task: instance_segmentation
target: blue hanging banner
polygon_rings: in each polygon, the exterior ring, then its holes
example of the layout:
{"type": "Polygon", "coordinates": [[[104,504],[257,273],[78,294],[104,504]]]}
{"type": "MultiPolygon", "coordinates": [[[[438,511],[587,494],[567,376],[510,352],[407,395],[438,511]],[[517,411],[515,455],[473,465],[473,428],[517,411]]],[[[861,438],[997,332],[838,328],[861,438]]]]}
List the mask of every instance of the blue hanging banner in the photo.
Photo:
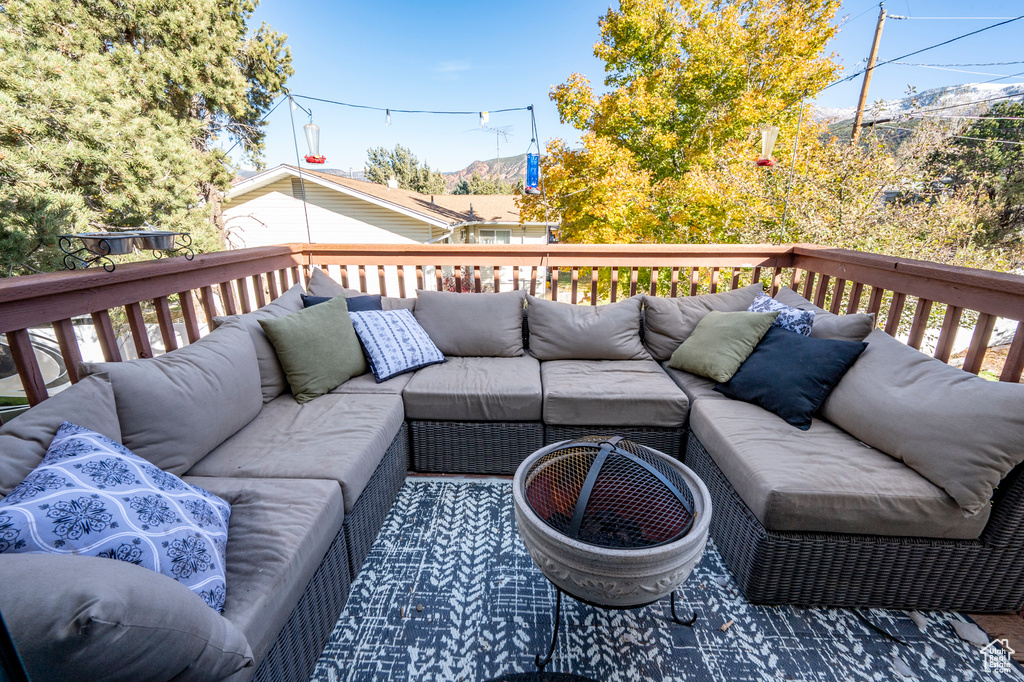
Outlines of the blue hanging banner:
{"type": "Polygon", "coordinates": [[[527,162],[525,192],[529,194],[539,194],[539,154],[527,154],[527,162]]]}

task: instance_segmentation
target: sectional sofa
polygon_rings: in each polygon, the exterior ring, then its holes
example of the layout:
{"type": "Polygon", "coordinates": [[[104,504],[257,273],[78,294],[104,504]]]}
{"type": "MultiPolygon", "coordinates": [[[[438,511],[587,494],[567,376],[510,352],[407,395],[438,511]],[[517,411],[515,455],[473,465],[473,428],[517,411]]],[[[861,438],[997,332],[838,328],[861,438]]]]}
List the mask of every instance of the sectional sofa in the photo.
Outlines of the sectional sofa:
{"type": "MultiPolygon", "coordinates": [[[[681,458],[704,479],[713,495],[712,537],[749,601],[759,603],[1017,611],[1024,603],[1024,485],[1019,476],[1024,455],[1024,388],[990,383],[930,358],[875,330],[872,315],[829,315],[785,288],[775,298],[789,306],[817,310],[811,336],[868,342],[867,350],[837,386],[807,431],[798,430],[761,408],[715,392],[714,381],[668,367],[669,357],[709,311],[745,311],[762,287],[757,284],[732,292],[682,298],[635,297],[602,307],[575,306],[527,297],[524,293],[462,294],[423,291],[414,299],[381,299],[382,309],[409,308],[448,361],[378,383],[366,373],[307,403],[297,403],[260,321],[303,309],[299,285],[256,312],[218,319],[219,327],[199,342],[151,360],[83,365],[84,379],[0,428],[0,495],[6,495],[40,462],[61,421],[68,420],[109,437],[161,468],[222,497],[232,505],[227,546],[227,594],[222,616],[174,580],[137,567],[100,558],[0,553],[0,611],[30,671],[41,678],[306,680],[407,471],[510,475],[521,460],[545,443],[594,433],[619,433],[681,458]]],[[[316,296],[362,296],[314,269],[308,292],[316,296]]]]}

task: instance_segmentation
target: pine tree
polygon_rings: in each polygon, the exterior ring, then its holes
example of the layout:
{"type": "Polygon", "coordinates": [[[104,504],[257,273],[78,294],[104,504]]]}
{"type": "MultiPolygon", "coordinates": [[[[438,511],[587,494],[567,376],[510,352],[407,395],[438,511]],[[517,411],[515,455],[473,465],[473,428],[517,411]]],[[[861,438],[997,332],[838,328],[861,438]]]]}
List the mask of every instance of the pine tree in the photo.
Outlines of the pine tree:
{"type": "Polygon", "coordinates": [[[122,5],[99,0],[15,0],[0,9],[0,267],[4,276],[57,267],[56,239],[59,233],[144,225],[191,232],[199,249],[220,248],[219,197],[232,178],[217,140],[238,139],[243,155],[258,166],[262,163],[263,129],[259,121],[292,72],[284,36],[263,25],[247,38],[247,22],[256,6],[254,0],[144,0],[122,5]]]}
{"type": "Polygon", "coordinates": [[[441,194],[446,192],[446,180],[440,172],[431,170],[426,161],[421,165],[410,149],[398,144],[391,150],[381,147],[370,148],[367,153],[367,162],[364,173],[367,180],[385,185],[390,178],[394,178],[400,188],[418,192],[424,194],[441,194]]]}

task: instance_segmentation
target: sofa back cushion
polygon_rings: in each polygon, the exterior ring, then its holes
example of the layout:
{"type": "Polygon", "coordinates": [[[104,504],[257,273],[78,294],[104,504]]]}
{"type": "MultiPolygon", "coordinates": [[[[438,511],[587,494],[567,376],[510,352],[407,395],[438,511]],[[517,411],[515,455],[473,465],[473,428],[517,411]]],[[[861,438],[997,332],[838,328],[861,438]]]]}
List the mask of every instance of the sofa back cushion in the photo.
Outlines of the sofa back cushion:
{"type": "Polygon", "coordinates": [[[289,389],[287,379],[272,345],[257,320],[275,318],[293,313],[303,309],[303,287],[297,284],[269,304],[249,313],[238,315],[214,317],[214,322],[217,327],[235,320],[240,321],[250,335],[256,352],[259,368],[263,402],[269,402],[289,389]]]}
{"type": "Polygon", "coordinates": [[[201,598],[173,579],[131,564],[105,558],[72,555],[22,554],[6,556],[0,562],[0,610],[30,677],[37,680],[84,680],[115,679],[132,680],[223,679],[253,663],[251,648],[238,628],[205,604],[201,598]]]}
{"type": "Polygon", "coordinates": [[[863,442],[898,459],[947,492],[969,516],[980,512],[992,497],[994,487],[1024,458],[1024,385],[988,381],[930,357],[877,330],[867,336],[868,347],[831,393],[821,409],[822,415],[863,442]]]}
{"type": "Polygon", "coordinates": [[[121,435],[113,389],[106,374],[97,374],[84,378],[76,384],[54,395],[0,427],[0,495],[6,495],[39,465],[63,421],[69,420],[119,442],[121,435]]]}
{"type": "Polygon", "coordinates": [[[864,340],[874,327],[875,319],[875,314],[855,314],[835,315],[815,305],[788,287],[782,286],[773,298],[785,305],[802,310],[811,310],[815,312],[810,336],[817,338],[859,342],[864,340]]]}
{"type": "Polygon", "coordinates": [[[461,293],[418,290],[414,316],[444,356],[481,357],[518,357],[524,354],[522,334],[523,306],[526,294],[522,290],[502,293],[461,293]]]}
{"type": "Polygon", "coordinates": [[[745,287],[727,292],[675,298],[646,297],[644,319],[646,345],[654,359],[660,362],[668,361],[673,353],[692,332],[702,318],[710,311],[729,312],[746,311],[763,287],[759,282],[745,287]]]}
{"type": "Polygon", "coordinates": [[[601,306],[575,305],[528,296],[527,302],[530,353],[539,360],[651,360],[650,356],[641,343],[639,332],[643,296],[637,296],[615,303],[601,306]]]}
{"type": "Polygon", "coordinates": [[[254,418],[263,405],[258,358],[250,334],[238,321],[223,325],[195,343],[154,358],[126,362],[82,363],[83,374],[106,373],[113,388],[121,434],[120,442],[137,455],[170,473],[181,475],[214,448],[254,418]]]}
{"type": "Polygon", "coordinates": [[[359,290],[346,288],[334,280],[318,267],[313,267],[308,287],[308,294],[315,297],[328,298],[343,295],[348,299],[374,296],[380,302],[382,310],[397,310],[401,309],[414,310],[416,302],[416,298],[404,298],[365,294],[359,290]]]}

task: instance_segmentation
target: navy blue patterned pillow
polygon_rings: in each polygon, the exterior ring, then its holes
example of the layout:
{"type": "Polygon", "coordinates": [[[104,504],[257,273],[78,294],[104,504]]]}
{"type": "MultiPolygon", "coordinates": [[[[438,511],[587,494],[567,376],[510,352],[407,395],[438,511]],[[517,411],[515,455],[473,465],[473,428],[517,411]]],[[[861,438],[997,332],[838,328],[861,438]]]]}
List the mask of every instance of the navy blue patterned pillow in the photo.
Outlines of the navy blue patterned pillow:
{"type": "Polygon", "coordinates": [[[217,611],[223,611],[225,596],[225,556],[230,505],[221,498],[163,471],[107,437],[68,422],[63,422],[39,466],[0,502],[0,552],[73,554],[111,558],[143,566],[182,582],[217,611]]]}
{"type": "Polygon", "coordinates": [[[409,310],[402,309],[390,311],[367,311],[350,313],[352,323],[363,347],[376,381],[380,383],[392,377],[430,365],[445,362],[445,358],[409,310]]]}
{"type": "MultiPolygon", "coordinates": [[[[349,312],[365,311],[370,310],[382,310],[382,295],[363,295],[359,296],[346,297],[346,302],[349,312]]],[[[314,296],[303,294],[301,296],[305,309],[332,299],[332,297],[326,297],[314,296]]]]}
{"type": "Polygon", "coordinates": [[[792,331],[805,336],[810,335],[816,311],[810,310],[802,310],[785,305],[761,292],[760,291],[747,310],[751,312],[778,312],[779,314],[772,326],[792,331]]]}

